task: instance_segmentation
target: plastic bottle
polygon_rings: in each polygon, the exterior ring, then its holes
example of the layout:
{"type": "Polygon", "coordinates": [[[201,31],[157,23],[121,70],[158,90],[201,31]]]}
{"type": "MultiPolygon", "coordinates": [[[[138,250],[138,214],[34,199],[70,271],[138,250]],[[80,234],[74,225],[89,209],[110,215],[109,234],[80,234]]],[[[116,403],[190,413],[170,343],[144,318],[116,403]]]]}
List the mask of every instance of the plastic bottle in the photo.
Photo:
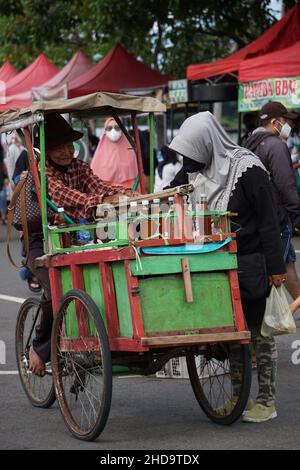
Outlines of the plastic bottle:
{"type": "MultiPolygon", "coordinates": [[[[203,234],[206,235],[211,235],[211,216],[202,214],[204,215],[200,224],[200,231],[202,227],[203,229],[203,234]]],[[[200,197],[200,211],[204,212],[209,210],[208,205],[208,199],[206,194],[201,194],[200,197]]]]}
{"type": "Polygon", "coordinates": [[[129,239],[131,240],[135,240],[139,238],[139,228],[140,222],[136,220],[136,219],[138,215],[138,208],[137,201],[131,201],[130,204],[129,211],[129,215],[128,213],[129,218],[135,218],[135,220],[130,220],[128,226],[128,231],[129,239]]]}
{"type": "MultiPolygon", "coordinates": [[[[61,244],[63,248],[66,248],[71,246],[71,236],[70,232],[62,232],[60,235],[61,244]]],[[[65,208],[61,207],[57,209],[59,222],[58,227],[61,228],[66,228],[67,226],[64,215],[64,209],[65,208]]]]}
{"type": "Polygon", "coordinates": [[[152,214],[151,223],[151,237],[154,238],[159,238],[161,233],[162,233],[162,222],[160,218],[160,200],[159,198],[155,198],[151,207],[151,216],[152,214]]]}
{"type": "Polygon", "coordinates": [[[149,238],[151,231],[151,221],[149,217],[150,213],[149,212],[149,200],[142,200],[142,205],[140,213],[141,217],[140,224],[140,236],[142,240],[145,240],[149,238]]]}
{"type": "MultiPolygon", "coordinates": [[[[76,238],[79,245],[84,245],[88,243],[92,240],[91,234],[89,230],[85,230],[81,231],[78,231],[76,234],[76,238]]],[[[79,223],[80,225],[84,225],[87,223],[87,219],[82,217],[80,218],[79,219],[79,223]]]]}
{"type": "Polygon", "coordinates": [[[174,197],[170,196],[169,198],[168,196],[169,212],[169,216],[168,220],[169,230],[168,229],[169,234],[169,238],[172,239],[175,237],[175,222],[174,217],[175,213],[174,206],[174,197]]]}

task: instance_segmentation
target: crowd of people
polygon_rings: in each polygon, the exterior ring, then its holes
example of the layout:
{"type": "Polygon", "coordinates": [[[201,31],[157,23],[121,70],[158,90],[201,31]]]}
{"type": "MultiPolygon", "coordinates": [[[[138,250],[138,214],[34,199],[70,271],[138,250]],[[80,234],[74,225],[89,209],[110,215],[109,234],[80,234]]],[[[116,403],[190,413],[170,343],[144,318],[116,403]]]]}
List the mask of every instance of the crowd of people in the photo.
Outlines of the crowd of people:
{"type": "MultiPolygon", "coordinates": [[[[299,167],[299,115],[289,111],[279,102],[270,102],[263,106],[259,113],[259,122],[256,127],[250,119],[251,128],[243,138],[243,147],[234,143],[214,116],[209,112],[201,112],[186,119],[170,144],[164,146],[156,152],[155,177],[155,192],[193,181],[195,199],[205,192],[208,199],[209,209],[228,210],[235,214],[231,225],[237,238],[239,272],[248,271],[247,283],[252,289],[251,295],[243,290],[243,280],[241,276],[240,283],[243,309],[246,321],[252,336],[252,343],[256,351],[259,389],[256,402],[247,408],[243,420],[247,422],[263,422],[276,417],[275,396],[275,386],[277,354],[274,338],[266,338],[261,335],[260,330],[270,286],[278,287],[284,284],[293,299],[300,297],[300,283],[295,266],[296,256],[291,237],[300,230],[300,199],[297,190],[295,173],[299,167]],[[257,279],[265,280],[258,285],[257,279]]],[[[82,134],[76,131],[59,115],[49,115],[46,120],[46,172],[49,198],[59,207],[64,207],[66,213],[76,220],[80,217],[90,218],[96,206],[103,201],[112,202],[120,194],[133,195],[132,188],[139,190],[138,167],[134,150],[114,118],[107,118],[104,127],[104,131],[89,165],[74,158],[73,142],[81,138],[82,134]]],[[[45,363],[49,359],[52,316],[51,295],[47,268],[36,268],[34,261],[43,254],[42,234],[36,234],[30,238],[28,269],[43,287],[42,308],[42,322],[30,351],[30,368],[36,375],[44,375],[45,363]]],[[[6,175],[13,188],[22,173],[28,169],[27,153],[15,136],[8,149],[5,166],[0,153],[0,195],[3,190],[6,175]]],[[[149,175],[149,156],[143,151],[143,167],[146,179],[149,175]]],[[[233,403],[225,403],[225,408],[231,407],[233,403]]],[[[1,203],[0,207],[5,215],[5,210],[1,203]]]]}

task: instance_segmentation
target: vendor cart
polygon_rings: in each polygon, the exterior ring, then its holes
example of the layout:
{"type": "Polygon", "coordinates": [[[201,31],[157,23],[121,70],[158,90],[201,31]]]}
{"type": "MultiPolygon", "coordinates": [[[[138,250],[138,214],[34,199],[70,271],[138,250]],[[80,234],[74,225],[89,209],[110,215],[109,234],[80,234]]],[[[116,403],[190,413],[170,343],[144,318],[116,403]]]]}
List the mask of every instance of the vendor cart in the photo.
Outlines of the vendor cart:
{"type": "Polygon", "coordinates": [[[112,391],[112,371],[114,366],[126,366],[130,373],[150,375],[157,372],[173,357],[185,357],[189,376],[196,398],[206,415],[216,423],[231,424],[239,418],[244,410],[249,396],[251,377],[251,363],[249,349],[250,335],[245,326],[238,283],[235,233],[230,233],[230,213],[204,210],[192,210],[186,200],[193,188],[189,185],[153,194],[153,146],[154,112],[164,112],[164,105],[152,98],[104,93],[98,93],[75,99],[33,103],[31,107],[15,112],[8,112],[0,116],[0,132],[7,132],[17,129],[22,133],[26,143],[37,195],[41,208],[45,255],[36,262],[49,268],[54,316],[51,349],[51,363],[47,364],[46,374],[42,379],[30,373],[28,366],[28,353],[40,315],[39,301],[30,298],[21,306],[16,327],[16,351],[21,382],[32,404],[39,407],[49,407],[57,399],[64,420],[71,433],[81,440],[95,440],[103,430],[110,411],[112,391]],[[103,206],[99,206],[94,221],[87,226],[69,222],[63,227],[48,224],[46,195],[44,116],[50,113],[68,114],[82,120],[111,115],[115,117],[135,149],[138,161],[140,190],[144,192],[141,155],[136,120],[137,113],[149,113],[151,162],[150,194],[124,199],[114,207],[118,218],[104,218],[103,206]],[[162,204],[172,200],[172,206],[163,212],[129,214],[130,205],[135,200],[137,208],[144,199],[157,206],[157,197],[162,204]],[[88,229],[93,235],[93,242],[85,245],[63,246],[64,233],[74,234],[88,229]],[[31,139],[33,126],[39,126],[40,144],[40,159],[38,166],[31,139]],[[146,222],[149,229],[147,237],[132,235],[132,227],[140,226],[146,222]],[[133,140],[122,124],[122,116],[132,117],[133,140]],[[94,235],[109,229],[114,233],[103,242],[94,235]],[[201,230],[208,223],[210,232],[201,230]]]}

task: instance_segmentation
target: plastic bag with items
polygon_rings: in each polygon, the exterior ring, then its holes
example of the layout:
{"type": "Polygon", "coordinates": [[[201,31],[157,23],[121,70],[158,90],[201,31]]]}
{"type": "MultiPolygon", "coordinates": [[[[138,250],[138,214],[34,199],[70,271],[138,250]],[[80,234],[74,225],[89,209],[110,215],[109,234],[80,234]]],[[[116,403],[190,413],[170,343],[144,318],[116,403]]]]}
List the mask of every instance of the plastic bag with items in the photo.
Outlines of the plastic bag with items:
{"type": "Polygon", "coordinates": [[[292,314],[286,297],[282,286],[277,288],[273,285],[270,294],[266,301],[266,306],[263,320],[261,328],[261,332],[262,336],[267,337],[284,334],[295,333],[296,331],[296,325],[292,314]]]}

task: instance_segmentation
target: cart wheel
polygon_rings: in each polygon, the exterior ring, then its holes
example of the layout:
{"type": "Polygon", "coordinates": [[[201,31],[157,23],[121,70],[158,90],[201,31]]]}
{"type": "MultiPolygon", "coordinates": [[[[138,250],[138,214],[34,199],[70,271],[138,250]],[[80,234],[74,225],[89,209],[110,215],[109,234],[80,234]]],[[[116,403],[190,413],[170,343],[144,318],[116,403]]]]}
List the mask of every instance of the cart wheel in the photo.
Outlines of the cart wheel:
{"type": "Polygon", "coordinates": [[[51,367],[46,364],[46,374],[42,377],[37,376],[30,371],[29,370],[29,350],[34,338],[35,326],[39,323],[40,313],[40,303],[38,299],[34,298],[28,298],[22,305],[18,314],[16,328],[16,337],[15,341],[16,347],[16,356],[20,379],[25,392],[33,406],[44,408],[48,408],[55,402],[55,392],[52,377],[51,367]]]}
{"type": "Polygon", "coordinates": [[[94,302],[87,294],[80,290],[74,289],[64,295],[54,319],[51,342],[53,377],[57,398],[64,421],[73,435],[82,440],[90,441],[95,440],[104,429],[110,411],[112,391],[112,371],[111,358],[106,330],[98,308],[94,302]]]}
{"type": "Polygon", "coordinates": [[[251,384],[251,358],[249,345],[237,343],[216,343],[218,344],[208,345],[196,355],[192,352],[188,352],[186,356],[189,375],[194,393],[202,409],[211,420],[219,424],[229,425],[235,422],[242,414],[247,404],[249,396],[251,384]]]}

